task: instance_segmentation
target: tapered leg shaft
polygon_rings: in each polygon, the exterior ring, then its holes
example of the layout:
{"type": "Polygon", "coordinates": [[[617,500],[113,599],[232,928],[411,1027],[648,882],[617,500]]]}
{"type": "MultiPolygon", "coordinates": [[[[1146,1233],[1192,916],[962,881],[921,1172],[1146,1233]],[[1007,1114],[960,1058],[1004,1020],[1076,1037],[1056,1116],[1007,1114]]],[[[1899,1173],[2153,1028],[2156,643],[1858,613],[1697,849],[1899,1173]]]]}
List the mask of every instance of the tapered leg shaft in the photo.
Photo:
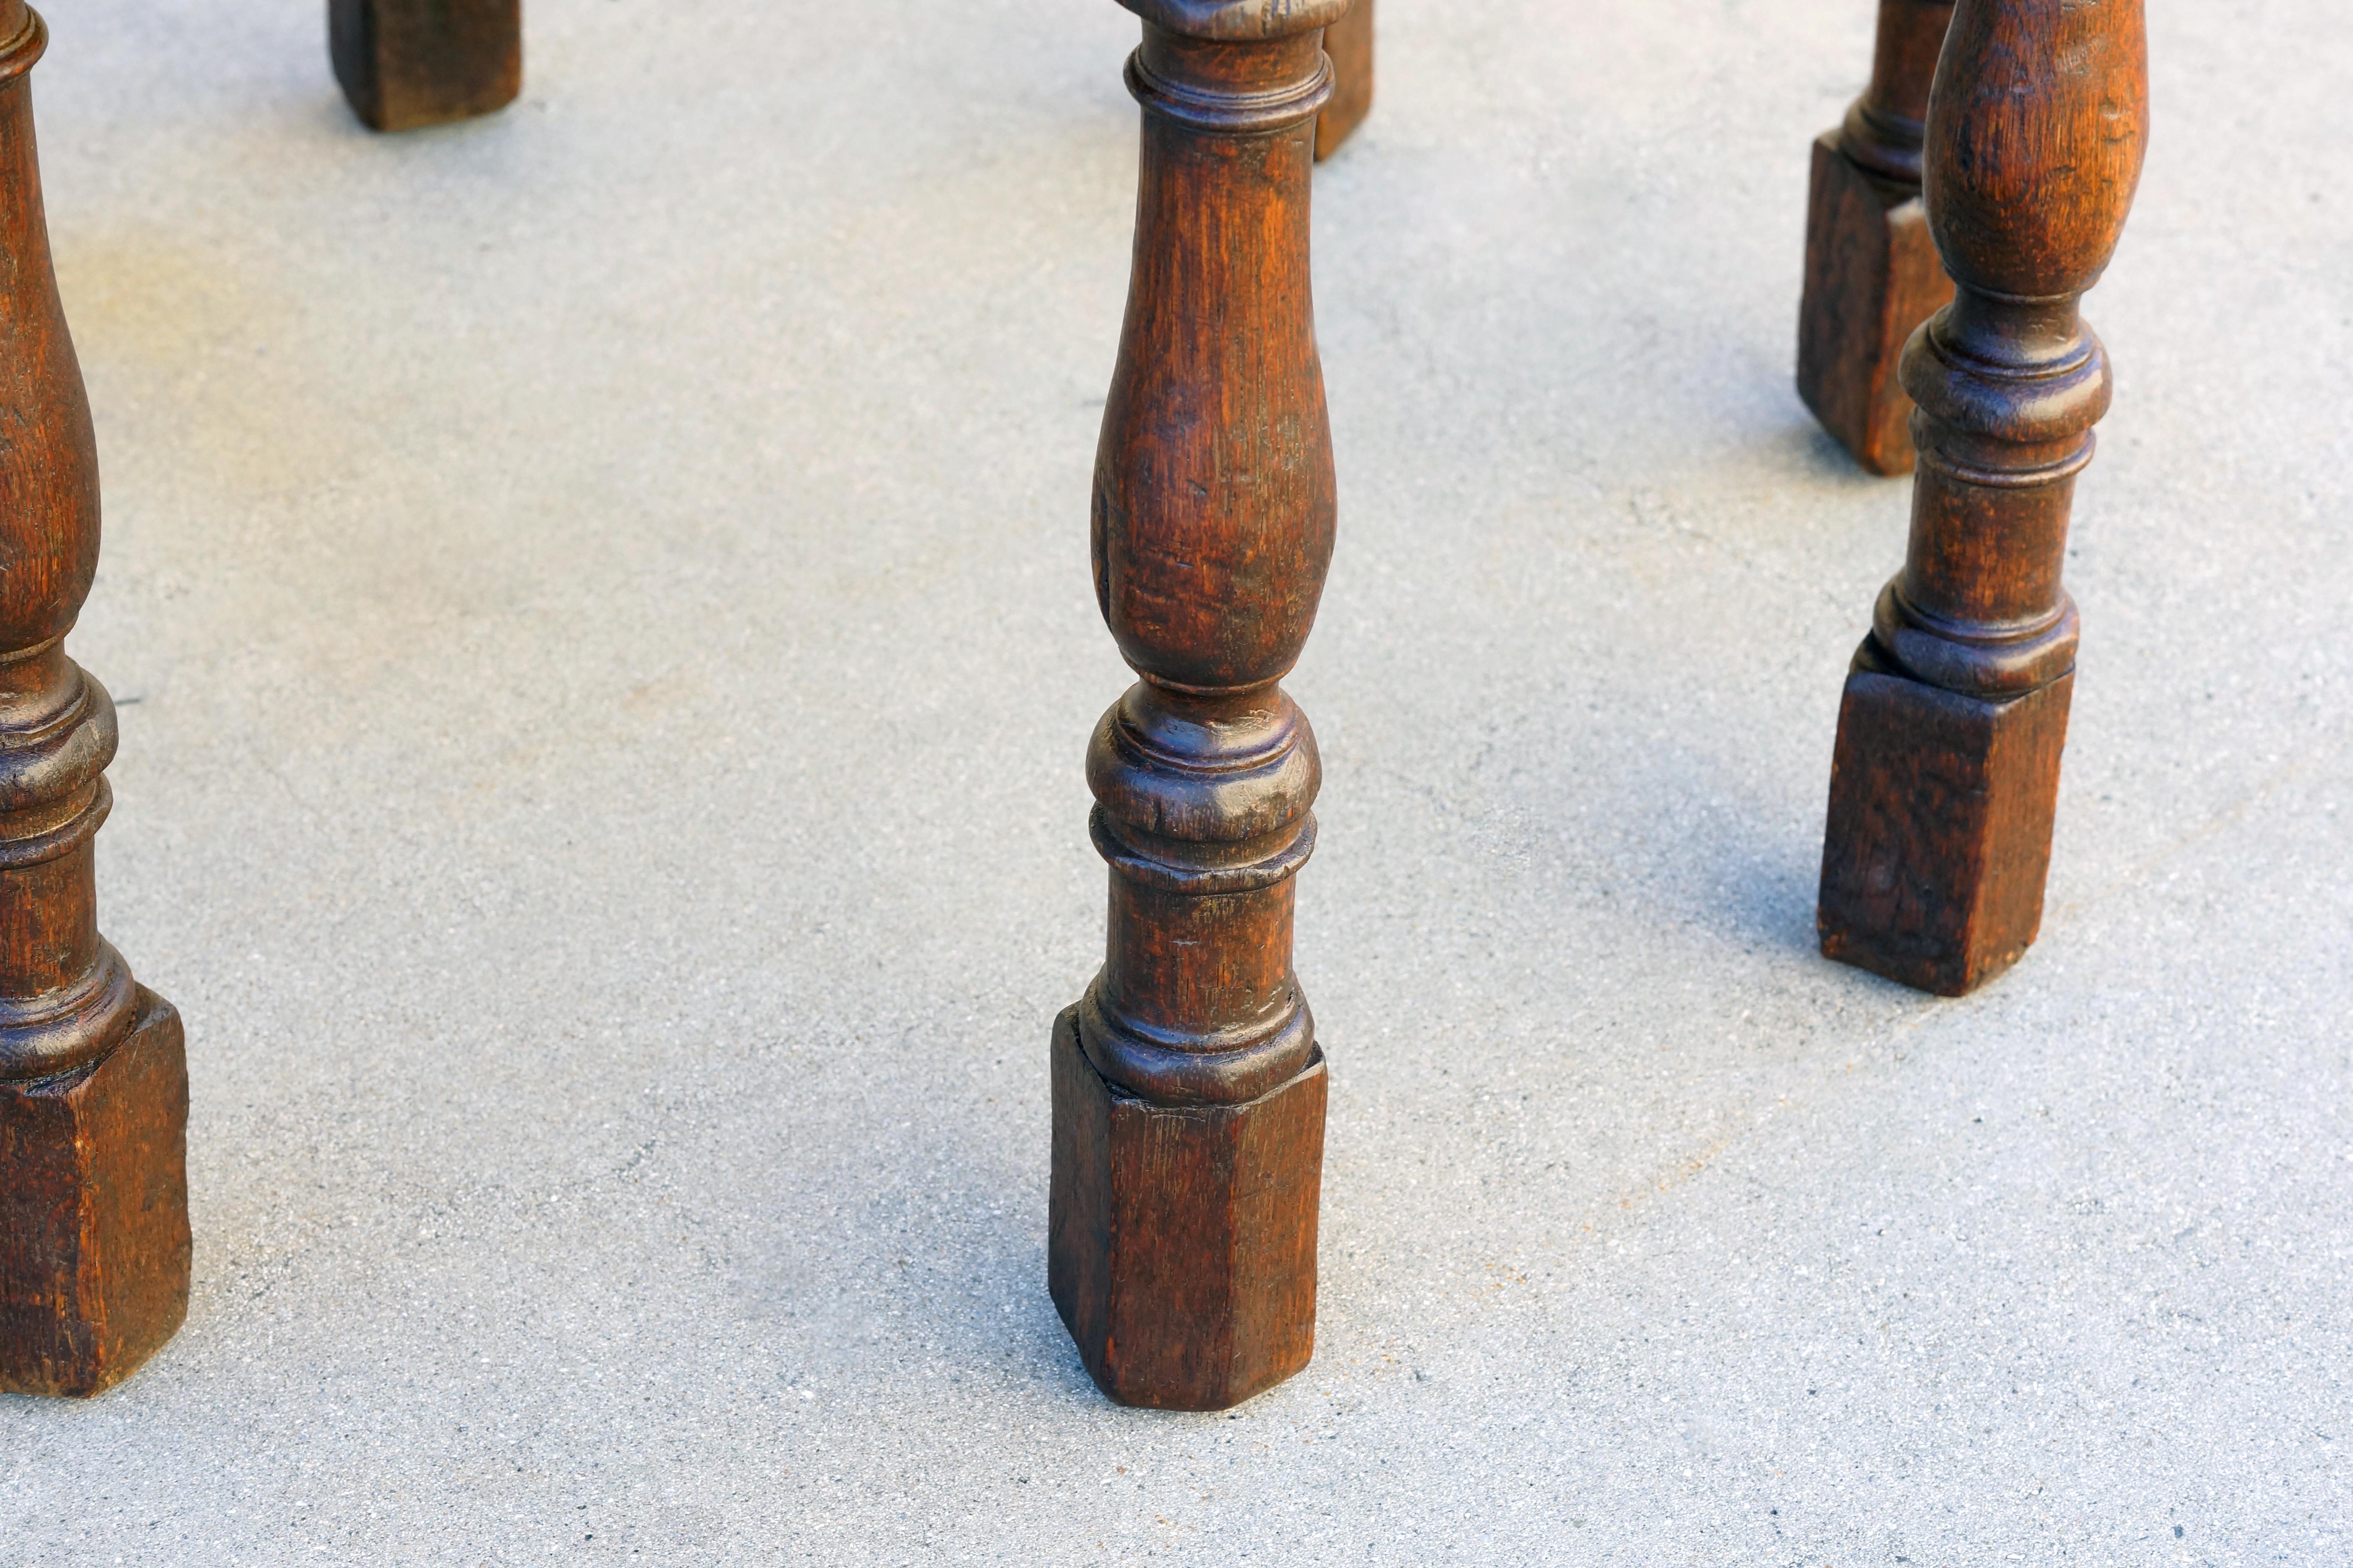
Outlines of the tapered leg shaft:
{"type": "Polygon", "coordinates": [[[185,1315],[191,1262],[184,1157],[187,1087],[180,1022],[168,1005],[143,989],[96,928],[93,842],[112,805],[104,770],[116,750],[116,715],[106,692],[67,658],[62,645],[91,585],[100,547],[98,472],[90,413],[52,275],[27,77],[47,44],[46,27],[20,0],[0,0],[0,1390],[39,1394],[94,1394],[123,1378],[171,1337],[185,1315]]]}
{"type": "Polygon", "coordinates": [[[1951,13],[1951,0],[1882,0],[1872,82],[1840,129],[1824,133],[1814,145],[1798,367],[1798,390],[1821,423],[1870,472],[1908,473],[1915,452],[1908,421],[1913,404],[1898,382],[1899,358],[1913,331],[1952,297],[1952,288],[1936,254],[1921,198],[1921,147],[1933,74],[1951,13]]]}
{"type": "Polygon", "coordinates": [[[335,74],[354,113],[373,130],[396,132],[495,112],[515,100],[522,84],[521,0],[329,0],[330,52],[335,74]]]}
{"type": "Polygon", "coordinates": [[[1926,990],[1957,995],[2013,963],[2038,933],[2078,637],[2076,610],[2061,583],[2073,491],[2112,393],[2105,352],[2079,317],[2079,300],[2105,270],[2129,211],[2147,138],[2146,50],[2141,0],[1958,0],[1939,69],[1926,132],[1926,189],[1930,223],[1957,298],[1915,335],[1902,363],[1919,454],[1906,565],[1883,593],[1847,685],[1835,753],[1819,917],[1824,952],[1926,990]]]}
{"type": "Polygon", "coordinates": [[[1308,205],[1315,119],[1331,89],[1320,33],[1346,0],[1125,0],[1146,23],[1127,79],[1144,110],[1138,221],[1126,322],[1097,456],[1092,533],[1098,603],[1138,682],[1100,722],[1087,755],[1094,841],[1112,871],[1105,966],[1053,1032],[1054,1121],[1049,1285],[1091,1374],[1122,1403],[1194,1410],[1228,1407],[1299,1371],[1312,1353],[1324,1077],[1313,1021],[1292,967],[1293,878],[1313,851],[1319,763],[1307,721],[1278,685],[1303,651],[1331,555],[1336,514],[1331,448],[1308,283],[1308,205]]]}

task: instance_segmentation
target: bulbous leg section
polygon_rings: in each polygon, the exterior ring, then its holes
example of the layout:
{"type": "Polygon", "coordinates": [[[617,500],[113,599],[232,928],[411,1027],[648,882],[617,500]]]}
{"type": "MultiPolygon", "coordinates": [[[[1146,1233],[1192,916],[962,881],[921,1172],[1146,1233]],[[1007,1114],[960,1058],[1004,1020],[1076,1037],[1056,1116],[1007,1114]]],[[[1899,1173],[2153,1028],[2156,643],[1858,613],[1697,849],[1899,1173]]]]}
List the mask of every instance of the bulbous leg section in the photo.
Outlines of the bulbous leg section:
{"type": "Polygon", "coordinates": [[[373,130],[396,132],[496,112],[518,97],[522,81],[521,0],[329,0],[330,50],[335,74],[354,113],[373,130]]]}
{"type": "Polygon", "coordinates": [[[1866,648],[1845,687],[1835,752],[1818,918],[1824,954],[1932,994],[1960,996],[2015,964],[2039,934],[2073,678],[2072,672],[2022,697],[1999,701],[1957,694],[1885,670],[1866,648]]]}
{"type": "Polygon", "coordinates": [[[1953,288],[1936,249],[1918,187],[1874,174],[1859,166],[1841,150],[1841,133],[1832,131],[1815,142],[1799,351],[1798,392],[1823,426],[1870,472],[1884,476],[1910,473],[1915,447],[1909,423],[1913,402],[1899,382],[1902,353],[1913,331],[1952,299],[1953,288]]]}
{"type": "Polygon", "coordinates": [[[182,1024],[172,1005],[141,986],[135,1022],[128,1037],[96,1062],[42,1079],[0,1082],[0,1391],[43,1395],[95,1395],[126,1378],[172,1337],[186,1315],[191,1269],[185,1150],[188,1094],[182,1024]]]}
{"type": "Polygon", "coordinates": [[[1109,1397],[1123,1405],[1191,1411],[1220,1410],[1240,1404],[1303,1369],[1313,1354],[1320,1187],[1327,1079],[1320,1052],[1295,1076],[1260,1098],[1239,1105],[1155,1105],[1110,1085],[1086,1058],[1074,1007],[1056,1020],[1051,1043],[1054,1139],[1050,1207],[1049,1289],[1092,1377],[1109,1397]]]}

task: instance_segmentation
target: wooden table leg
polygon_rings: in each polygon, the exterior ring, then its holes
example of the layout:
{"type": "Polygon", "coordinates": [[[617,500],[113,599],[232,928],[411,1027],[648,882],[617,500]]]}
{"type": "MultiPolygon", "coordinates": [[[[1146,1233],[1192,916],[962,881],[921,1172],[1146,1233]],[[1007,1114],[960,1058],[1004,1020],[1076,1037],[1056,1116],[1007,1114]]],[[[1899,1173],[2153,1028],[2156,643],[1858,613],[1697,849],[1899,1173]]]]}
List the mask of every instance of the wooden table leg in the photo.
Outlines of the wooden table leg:
{"type": "Polygon", "coordinates": [[[1324,47],[1334,65],[1334,95],[1317,118],[1314,157],[1320,162],[1332,156],[1367,116],[1373,104],[1375,87],[1375,0],[1354,0],[1346,14],[1325,28],[1324,47]]]}
{"type": "Polygon", "coordinates": [[[2016,961],[2038,933],[2078,636],[2076,612],[2061,582],[2073,480],[2094,454],[2092,428],[2110,404],[2111,374],[2103,347],[2079,317],[2079,297],[2100,279],[2123,229],[2141,167],[2147,119],[2143,0],[1959,0],[1927,123],[1926,174],[1929,220],[1957,297],[1913,339],[1903,361],[1903,382],[1917,403],[1918,463],[1907,564],[1884,592],[1846,686],[1834,763],[1819,919],[1824,952],[1925,990],[1958,995],[2016,961]]]}
{"type": "Polygon", "coordinates": [[[1309,200],[1314,120],[1330,89],[1319,31],[1346,0],[1124,0],[1146,23],[1127,81],[1144,108],[1138,228],[1126,321],[1099,446],[1092,512],[1098,602],[1125,658],[1143,678],[1100,722],[1088,752],[1094,842],[1111,868],[1107,963],[1052,1033],[1053,1121],[1049,1286],[1090,1373],[1124,1404],[1205,1411],[1236,1405],[1303,1368],[1313,1350],[1325,1075],[1310,1014],[1292,969],[1293,877],[1312,851],[1320,764],[1308,722],[1278,684],[1303,651],[1330,560],[1336,523],[1334,466],[1309,288],[1309,200]]]}
{"type": "Polygon", "coordinates": [[[66,657],[62,646],[93,581],[100,534],[98,474],[90,414],[51,270],[27,74],[47,44],[45,25],[21,0],[0,0],[0,1390],[36,1394],[93,1394],[122,1379],[170,1338],[185,1316],[191,1262],[184,1158],[187,1088],[181,1025],[171,1006],[141,986],[96,928],[93,840],[111,805],[103,771],[116,751],[116,720],[109,695],[66,657]]]}
{"type": "Polygon", "coordinates": [[[1931,83],[1952,9],[1951,0],[1882,0],[1872,83],[1839,128],[1815,142],[1798,363],[1798,391],[1825,427],[1872,473],[1909,473],[1915,452],[1908,422],[1912,405],[1897,377],[1899,358],[1913,331],[1952,298],[1952,287],[1935,251],[1921,199],[1921,146],[1931,83]]]}
{"type": "Polygon", "coordinates": [[[495,112],[515,100],[522,83],[521,0],[329,0],[330,52],[336,76],[354,113],[373,130],[393,132],[424,127],[495,112]]]}

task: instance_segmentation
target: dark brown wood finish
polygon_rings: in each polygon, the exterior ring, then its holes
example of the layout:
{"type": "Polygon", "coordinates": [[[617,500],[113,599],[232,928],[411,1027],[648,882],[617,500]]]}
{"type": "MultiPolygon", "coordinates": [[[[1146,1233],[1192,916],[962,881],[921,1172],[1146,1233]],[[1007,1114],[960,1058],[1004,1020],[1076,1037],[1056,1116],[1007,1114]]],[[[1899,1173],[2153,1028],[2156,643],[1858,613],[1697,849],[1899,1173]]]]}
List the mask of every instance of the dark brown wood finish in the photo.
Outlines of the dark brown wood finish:
{"type": "Polygon", "coordinates": [[[1334,89],[1331,99],[1317,118],[1314,157],[1320,162],[1332,156],[1366,118],[1373,106],[1376,79],[1374,0],[1354,0],[1345,15],[1327,27],[1324,45],[1334,69],[1334,89]]]}
{"type": "Polygon", "coordinates": [[[1846,686],[1834,762],[1819,920],[1824,952],[1925,990],[1958,995],[2016,962],[2038,933],[2078,637],[2076,609],[2061,583],[2073,480],[2094,454],[2093,426],[2109,406],[2112,377],[2103,346],[2079,318],[2079,297],[2101,278],[2126,222],[2144,157],[2147,104],[2143,0],[1959,0],[1941,60],[1926,131],[1926,183],[1931,226],[1957,297],[1912,339],[1901,372],[1915,401],[1918,463],[1907,565],[1884,592],[1846,686]]]}
{"type": "Polygon", "coordinates": [[[45,25],[21,0],[0,0],[0,1390],[36,1394],[93,1394],[122,1379],[171,1337],[185,1316],[191,1259],[184,1157],[187,1085],[180,1021],[171,1006],[142,987],[96,928],[93,844],[112,802],[103,772],[117,747],[115,712],[106,691],[67,658],[62,646],[93,581],[100,536],[98,473],[90,411],[51,271],[27,76],[47,44],[45,25]]]}
{"type": "Polygon", "coordinates": [[[1952,9],[1951,0],[1880,0],[1875,62],[1871,83],[1841,128],[1818,137],[1814,148],[1798,363],[1798,390],[1821,423],[1870,471],[1884,475],[1910,472],[1915,452],[1908,422],[1913,402],[1900,385],[1897,363],[1913,331],[1952,298],[1952,287],[1936,254],[1921,197],[1921,152],[1931,83],[1952,9]]]}
{"type": "Polygon", "coordinates": [[[330,50],[335,74],[353,111],[367,126],[381,132],[410,130],[488,114],[503,108],[518,96],[522,82],[521,0],[328,0],[330,50]]]}
{"type": "Polygon", "coordinates": [[[1124,0],[1145,23],[1127,79],[1145,112],[1132,291],[1094,472],[1092,552],[1099,604],[1126,660],[1143,678],[1098,725],[1088,755],[1094,842],[1111,866],[1107,962],[1081,1001],[1055,1024],[1049,1287],[1090,1373],[1120,1403],[1199,1411],[1231,1406],[1302,1369],[1312,1355],[1325,1077],[1311,1016],[1292,968],[1293,877],[1312,851],[1320,764],[1308,722],[1278,684],[1301,656],[1335,543],[1335,482],[1308,280],[1309,198],[1315,119],[1331,90],[1320,35],[1346,0],[1124,0]]]}

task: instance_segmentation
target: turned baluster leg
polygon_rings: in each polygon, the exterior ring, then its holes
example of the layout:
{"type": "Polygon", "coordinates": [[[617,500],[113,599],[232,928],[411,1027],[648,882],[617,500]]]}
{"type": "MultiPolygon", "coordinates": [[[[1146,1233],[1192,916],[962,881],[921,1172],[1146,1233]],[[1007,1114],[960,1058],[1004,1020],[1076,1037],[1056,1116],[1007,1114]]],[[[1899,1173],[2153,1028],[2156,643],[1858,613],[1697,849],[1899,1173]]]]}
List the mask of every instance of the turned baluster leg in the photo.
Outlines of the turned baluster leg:
{"type": "Polygon", "coordinates": [[[2143,0],[1958,0],[1926,127],[1926,184],[1931,226],[1957,297],[1913,338],[1901,368],[1915,401],[1918,462],[1907,564],[1884,592],[1846,686],[1835,756],[1819,919],[1824,952],[1926,990],[1957,995],[2016,961],[2038,933],[2078,635],[2075,609],[2060,584],[2073,480],[2094,453],[2092,428],[2109,405],[2111,375],[2102,345],[2079,318],[2079,297],[2098,280],[2121,234],[2140,171],[2147,118],[2143,0]]]}
{"type": "Polygon", "coordinates": [[[104,770],[116,750],[115,713],[106,692],[67,658],[62,646],[92,583],[100,541],[98,474],[90,415],[52,273],[41,194],[27,74],[47,44],[45,25],[21,0],[0,0],[0,1390],[36,1394],[91,1394],[119,1382],[170,1338],[185,1316],[191,1260],[184,1157],[187,1087],[180,1020],[170,1005],[135,984],[122,958],[98,935],[92,842],[111,805],[104,770]]]}
{"type": "Polygon", "coordinates": [[[1798,390],[1821,423],[1868,470],[1882,474],[1908,473],[1912,468],[1911,400],[1899,384],[1898,360],[1913,331],[1953,297],[1930,235],[1921,196],[1921,150],[1931,83],[1952,9],[1951,0],[1880,0],[1877,42],[1872,83],[1839,129],[1818,137],[1814,149],[1798,370],[1798,390]]]}
{"type": "Polygon", "coordinates": [[[1319,31],[1346,0],[1124,0],[1146,23],[1127,81],[1144,108],[1139,208],[1129,304],[1093,479],[1092,551],[1099,603],[1124,658],[1142,678],[1098,725],[1087,755],[1094,842],[1111,866],[1107,963],[1052,1033],[1053,1125],[1049,1286],[1090,1373],[1111,1397],[1127,1404],[1192,1410],[1229,1407],[1300,1370],[1312,1355],[1325,1075],[1311,1017],[1292,968],[1293,877],[1312,851],[1319,763],[1307,721],[1277,684],[1303,651],[1335,536],[1335,476],[1307,273],[1314,121],[1330,89],[1319,31]]]}
{"type": "Polygon", "coordinates": [[[353,111],[368,127],[383,132],[415,129],[495,112],[515,100],[522,83],[521,0],[328,0],[330,50],[335,74],[353,111]]]}
{"type": "Polygon", "coordinates": [[[1319,115],[1316,125],[1315,155],[1318,162],[1331,157],[1367,116],[1373,104],[1375,83],[1375,0],[1353,0],[1347,13],[1326,27],[1324,47],[1332,63],[1334,80],[1332,97],[1319,115]]]}

